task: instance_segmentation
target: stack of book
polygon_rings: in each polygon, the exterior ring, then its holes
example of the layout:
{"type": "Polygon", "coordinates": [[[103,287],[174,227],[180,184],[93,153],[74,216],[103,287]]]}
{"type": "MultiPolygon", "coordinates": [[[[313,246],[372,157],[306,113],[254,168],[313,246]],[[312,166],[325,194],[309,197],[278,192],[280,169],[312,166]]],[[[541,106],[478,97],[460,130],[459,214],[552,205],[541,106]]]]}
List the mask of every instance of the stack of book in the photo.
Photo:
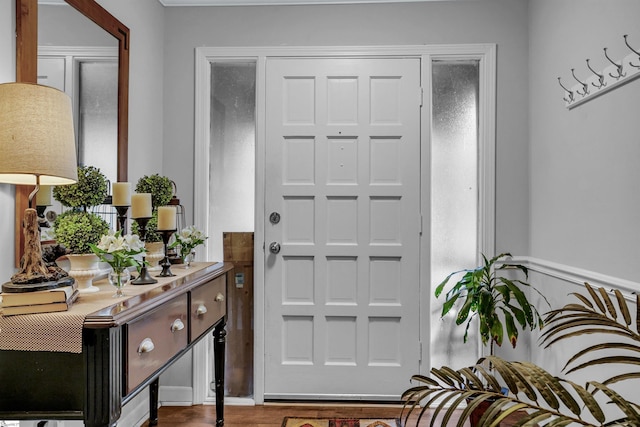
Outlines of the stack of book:
{"type": "Polygon", "coordinates": [[[7,292],[0,294],[1,298],[0,309],[3,316],[8,316],[22,314],[30,314],[64,311],[69,309],[77,298],[79,293],[75,281],[72,285],[46,290],[30,292],[7,293],[7,292]]]}

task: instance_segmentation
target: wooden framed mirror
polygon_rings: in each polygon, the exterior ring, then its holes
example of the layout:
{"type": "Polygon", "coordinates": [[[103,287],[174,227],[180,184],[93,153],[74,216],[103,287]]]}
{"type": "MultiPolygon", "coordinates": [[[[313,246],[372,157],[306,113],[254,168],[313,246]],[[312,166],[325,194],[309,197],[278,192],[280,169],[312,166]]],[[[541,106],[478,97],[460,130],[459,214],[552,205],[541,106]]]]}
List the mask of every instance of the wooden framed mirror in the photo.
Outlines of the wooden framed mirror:
{"type": "MultiPolygon", "coordinates": [[[[94,0],[64,0],[71,6],[115,38],[118,43],[118,70],[117,145],[117,181],[127,181],[128,173],[128,115],[129,59],[129,41],[130,33],[129,29],[94,0]]],[[[37,83],[38,44],[38,0],[16,0],[16,82],[37,83]]],[[[15,264],[18,266],[23,253],[24,239],[22,231],[22,220],[24,211],[28,206],[28,196],[32,189],[28,186],[16,186],[15,206],[15,264]]]]}

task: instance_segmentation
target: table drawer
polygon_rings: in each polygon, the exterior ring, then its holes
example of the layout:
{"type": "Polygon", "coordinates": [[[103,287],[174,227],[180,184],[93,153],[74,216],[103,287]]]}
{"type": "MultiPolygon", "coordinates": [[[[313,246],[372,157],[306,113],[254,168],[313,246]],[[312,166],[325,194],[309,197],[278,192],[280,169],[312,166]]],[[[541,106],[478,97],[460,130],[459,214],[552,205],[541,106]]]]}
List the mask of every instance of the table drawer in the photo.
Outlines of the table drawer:
{"type": "Polygon", "coordinates": [[[173,299],[144,316],[128,324],[126,378],[127,394],[152,374],[163,366],[172,357],[188,345],[188,315],[187,311],[188,305],[187,295],[185,294],[173,299]]]}
{"type": "Polygon", "coordinates": [[[191,305],[190,309],[191,323],[191,342],[198,338],[226,314],[226,274],[196,288],[191,291],[191,305]]]}

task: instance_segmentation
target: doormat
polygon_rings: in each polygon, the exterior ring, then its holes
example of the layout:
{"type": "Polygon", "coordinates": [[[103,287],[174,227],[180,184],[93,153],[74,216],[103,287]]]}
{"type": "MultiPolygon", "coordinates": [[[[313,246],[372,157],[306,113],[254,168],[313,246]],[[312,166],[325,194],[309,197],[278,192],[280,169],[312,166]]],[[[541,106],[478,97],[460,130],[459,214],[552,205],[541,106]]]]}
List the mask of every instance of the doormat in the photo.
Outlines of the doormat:
{"type": "Polygon", "coordinates": [[[384,418],[319,418],[297,417],[285,417],[282,424],[282,427],[401,427],[400,420],[391,418],[386,419],[384,418]]]}

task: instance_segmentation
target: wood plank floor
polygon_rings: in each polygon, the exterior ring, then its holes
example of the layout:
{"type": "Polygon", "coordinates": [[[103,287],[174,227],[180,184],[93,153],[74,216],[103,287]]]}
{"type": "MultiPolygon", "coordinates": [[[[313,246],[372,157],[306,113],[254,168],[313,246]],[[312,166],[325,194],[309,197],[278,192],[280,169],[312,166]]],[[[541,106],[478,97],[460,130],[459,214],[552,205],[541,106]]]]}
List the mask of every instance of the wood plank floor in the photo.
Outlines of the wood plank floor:
{"type": "MultiPolygon", "coordinates": [[[[225,405],[225,427],[281,427],[284,416],[297,417],[362,417],[396,418],[401,416],[402,407],[398,405],[369,405],[359,406],[348,404],[329,405],[331,404],[308,405],[282,403],[251,406],[241,406],[225,405]]],[[[184,407],[160,407],[159,412],[159,418],[158,427],[196,427],[215,426],[215,406],[209,405],[196,405],[184,407]]],[[[416,416],[412,416],[409,421],[408,426],[416,426],[416,416]]],[[[142,427],[149,427],[148,421],[142,427]]]]}

